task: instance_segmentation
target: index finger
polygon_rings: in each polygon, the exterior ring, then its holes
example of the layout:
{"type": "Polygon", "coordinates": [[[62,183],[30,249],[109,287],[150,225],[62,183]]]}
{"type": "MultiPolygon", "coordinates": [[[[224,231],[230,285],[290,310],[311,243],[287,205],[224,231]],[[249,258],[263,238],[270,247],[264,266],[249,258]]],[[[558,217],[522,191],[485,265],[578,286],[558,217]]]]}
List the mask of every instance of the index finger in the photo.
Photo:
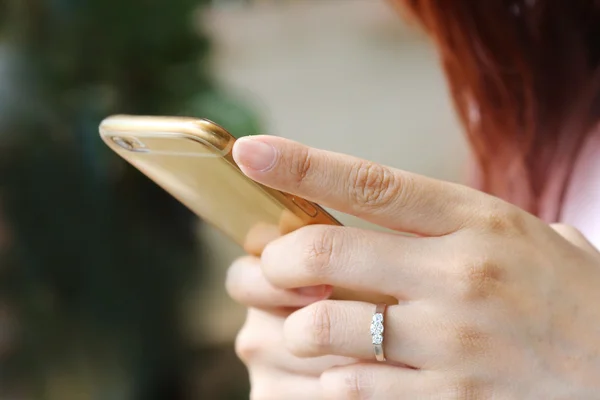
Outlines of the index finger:
{"type": "Polygon", "coordinates": [[[286,139],[269,136],[254,136],[238,139],[233,150],[234,158],[244,173],[252,179],[267,186],[293,194],[394,230],[432,236],[440,236],[460,230],[470,218],[474,208],[486,198],[483,194],[460,185],[439,181],[349,156],[308,147],[286,139]]]}

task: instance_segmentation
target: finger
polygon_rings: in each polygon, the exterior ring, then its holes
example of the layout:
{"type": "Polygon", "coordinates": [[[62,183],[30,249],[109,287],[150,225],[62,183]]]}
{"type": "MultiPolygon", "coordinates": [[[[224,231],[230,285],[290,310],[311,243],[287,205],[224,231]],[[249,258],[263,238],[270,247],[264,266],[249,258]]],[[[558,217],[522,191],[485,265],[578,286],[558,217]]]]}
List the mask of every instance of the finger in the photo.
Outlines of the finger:
{"type": "Polygon", "coordinates": [[[265,277],[261,269],[260,259],[252,257],[244,257],[234,262],[228,271],[226,282],[226,287],[229,294],[235,301],[248,307],[264,309],[287,308],[296,308],[304,306],[327,297],[331,294],[332,288],[327,285],[321,285],[309,287],[303,287],[296,289],[283,289],[273,286],[265,277]]]}
{"type": "MultiPolygon", "coordinates": [[[[422,369],[433,369],[443,367],[455,362],[461,354],[476,358],[486,346],[485,336],[474,329],[457,328],[442,314],[420,302],[388,306],[384,317],[383,346],[387,361],[422,369]]],[[[375,361],[374,350],[370,328],[375,306],[369,303],[327,300],[318,302],[294,312],[286,320],[284,327],[284,343],[291,353],[299,357],[315,357],[327,355],[336,355],[370,361],[375,361]]]]}
{"type": "Polygon", "coordinates": [[[282,210],[278,225],[270,224],[263,222],[259,222],[250,228],[244,240],[243,247],[248,254],[256,256],[260,256],[265,246],[270,242],[281,236],[293,231],[307,224],[306,223],[290,211],[286,209],[282,210]]]}
{"type": "Polygon", "coordinates": [[[552,224],[551,228],[572,244],[582,249],[583,250],[597,254],[598,250],[578,229],[572,226],[564,224],[552,224]]]}
{"type": "Polygon", "coordinates": [[[263,222],[259,222],[252,227],[248,232],[244,241],[243,246],[244,251],[249,254],[255,256],[259,256],[262,252],[267,244],[281,236],[281,232],[277,226],[263,222]]]}
{"type": "Polygon", "coordinates": [[[327,226],[307,226],[271,242],[265,249],[262,256],[262,269],[267,279],[277,287],[288,288],[326,284],[353,290],[384,294],[397,298],[412,299],[425,296],[429,297],[441,295],[451,290],[447,283],[452,277],[453,271],[450,267],[464,258],[449,237],[417,238],[345,227],[327,226]]]}
{"type": "Polygon", "coordinates": [[[467,378],[429,371],[421,371],[391,366],[384,364],[365,363],[336,367],[326,371],[321,376],[320,382],[324,398],[328,400],[389,399],[399,400],[468,399],[483,399],[492,398],[492,393],[486,383],[475,378],[467,378]]]}
{"type": "Polygon", "coordinates": [[[250,378],[251,388],[250,399],[263,400],[304,400],[311,399],[318,400],[322,399],[322,391],[319,378],[287,373],[277,369],[267,368],[250,369],[250,378]]]}
{"type": "Polygon", "coordinates": [[[475,208],[485,199],[492,198],[464,187],[427,178],[345,155],[314,149],[282,138],[266,136],[255,136],[238,139],[233,150],[233,156],[245,174],[259,183],[294,194],[392,229],[432,236],[439,236],[459,230],[471,219],[475,208]]]}
{"type": "Polygon", "coordinates": [[[323,373],[320,380],[324,400],[335,400],[382,399],[406,400],[451,399],[468,399],[480,397],[456,397],[444,392],[439,382],[441,379],[433,377],[431,373],[386,365],[370,363],[371,364],[356,364],[333,368],[323,373]]]}
{"type": "Polygon", "coordinates": [[[247,318],[243,327],[237,335],[235,343],[235,351],[239,358],[251,369],[258,366],[285,371],[291,374],[298,374],[307,376],[318,377],[323,370],[338,365],[344,365],[355,362],[357,360],[338,356],[334,356],[310,358],[300,358],[290,353],[284,345],[283,332],[284,319],[274,314],[255,309],[249,309],[247,318]]]}

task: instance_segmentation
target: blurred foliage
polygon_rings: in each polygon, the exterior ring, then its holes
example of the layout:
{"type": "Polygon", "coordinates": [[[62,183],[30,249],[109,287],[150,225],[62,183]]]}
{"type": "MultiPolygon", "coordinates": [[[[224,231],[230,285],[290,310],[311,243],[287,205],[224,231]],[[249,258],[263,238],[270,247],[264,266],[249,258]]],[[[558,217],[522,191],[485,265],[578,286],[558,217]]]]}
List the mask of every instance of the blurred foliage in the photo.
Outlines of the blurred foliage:
{"type": "Polygon", "coordinates": [[[141,400],[184,398],[186,368],[203,360],[190,362],[188,350],[181,336],[180,303],[201,277],[201,249],[196,239],[196,220],[189,211],[106,149],[98,137],[97,126],[103,117],[115,113],[200,116],[216,120],[237,135],[259,129],[252,112],[217,89],[211,79],[209,64],[210,43],[206,35],[194,24],[197,8],[208,0],[0,0],[0,204],[5,225],[0,224],[0,306],[5,305],[8,311],[0,323],[0,398],[141,400]],[[10,345],[3,351],[2,337],[9,337],[10,345]]]}

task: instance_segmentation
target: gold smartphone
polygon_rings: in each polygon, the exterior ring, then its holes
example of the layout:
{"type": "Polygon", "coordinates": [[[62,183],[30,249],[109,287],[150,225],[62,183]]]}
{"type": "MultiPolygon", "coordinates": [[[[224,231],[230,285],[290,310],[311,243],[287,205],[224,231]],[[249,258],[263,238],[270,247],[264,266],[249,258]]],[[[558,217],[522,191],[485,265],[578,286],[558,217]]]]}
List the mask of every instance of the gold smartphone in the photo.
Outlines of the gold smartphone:
{"type": "MultiPolygon", "coordinates": [[[[341,225],[336,219],[318,205],[298,197],[260,185],[244,175],[233,160],[231,152],[235,138],[224,129],[211,121],[191,118],[117,115],[105,119],[99,127],[101,138],[110,148],[181,202],[199,217],[224,233],[251,254],[258,255],[269,241],[303,226],[314,224],[341,225]]],[[[372,295],[362,294],[336,288],[335,297],[376,301],[372,295]]]]}

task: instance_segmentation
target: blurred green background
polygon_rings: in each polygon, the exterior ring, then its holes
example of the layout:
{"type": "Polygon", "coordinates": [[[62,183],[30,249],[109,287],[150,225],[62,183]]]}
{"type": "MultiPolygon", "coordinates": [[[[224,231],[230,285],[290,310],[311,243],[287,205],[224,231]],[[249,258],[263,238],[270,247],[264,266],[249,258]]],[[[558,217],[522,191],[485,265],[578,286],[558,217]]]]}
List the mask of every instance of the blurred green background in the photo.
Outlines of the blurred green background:
{"type": "Polygon", "coordinates": [[[222,93],[213,81],[208,60],[212,44],[195,18],[208,1],[199,0],[2,0],[0,7],[0,202],[2,209],[0,279],[0,380],[0,399],[125,399],[248,398],[244,371],[232,354],[231,346],[203,349],[185,340],[182,308],[188,294],[197,289],[203,275],[203,248],[196,234],[197,222],[190,212],[114,155],[99,141],[97,127],[102,118],[114,113],[199,116],[218,121],[236,135],[258,131],[258,121],[246,106],[222,93]],[[228,373],[218,376],[219,365],[227,359],[228,373]],[[202,383],[203,369],[213,377],[202,383]]]}
{"type": "MultiPolygon", "coordinates": [[[[383,0],[0,0],[0,400],[233,400],[249,398],[247,373],[233,353],[233,340],[245,316],[245,309],[227,298],[223,285],[228,264],[242,251],[189,213],[186,209],[104,147],[96,132],[99,121],[111,113],[188,115],[213,119],[238,136],[266,132],[443,179],[458,181],[463,177],[466,148],[451,108],[434,51],[422,35],[406,27],[383,0]]],[[[374,228],[365,222],[337,214],[345,224],[374,228]]]]}

